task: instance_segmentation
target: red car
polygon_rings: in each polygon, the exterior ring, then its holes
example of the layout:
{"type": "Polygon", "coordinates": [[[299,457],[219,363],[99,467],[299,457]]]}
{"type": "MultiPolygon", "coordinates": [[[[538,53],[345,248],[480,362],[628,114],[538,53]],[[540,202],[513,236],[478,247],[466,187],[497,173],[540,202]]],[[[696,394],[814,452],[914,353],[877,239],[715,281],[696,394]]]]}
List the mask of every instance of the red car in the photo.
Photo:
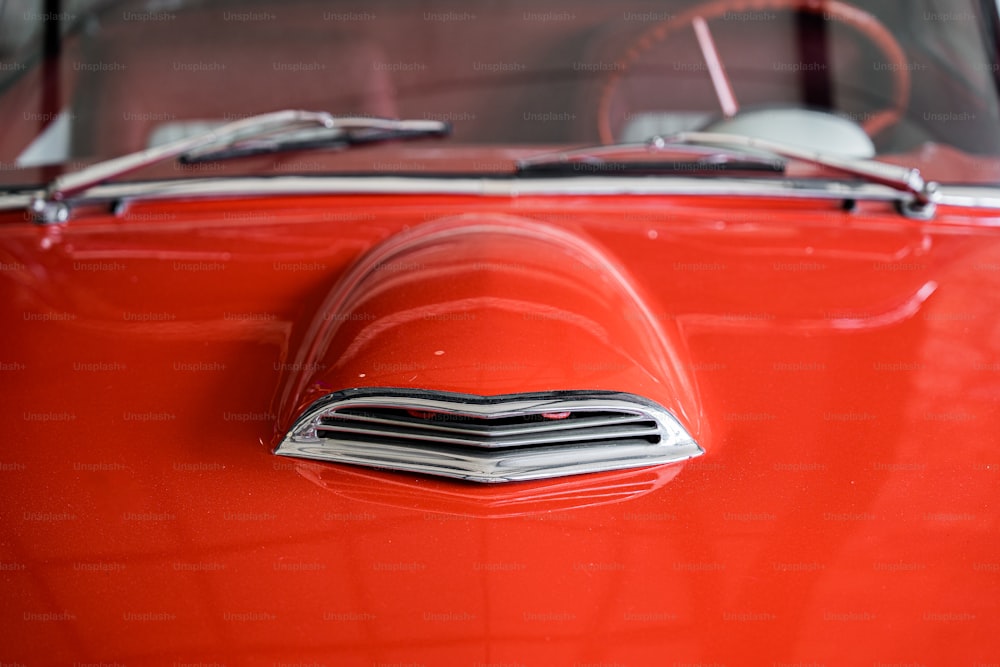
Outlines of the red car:
{"type": "Polygon", "coordinates": [[[0,37],[0,425],[0,665],[732,666],[901,665],[1000,665],[1000,58],[1000,17],[995,2],[797,0],[460,2],[49,2],[3,4],[0,37]]]}

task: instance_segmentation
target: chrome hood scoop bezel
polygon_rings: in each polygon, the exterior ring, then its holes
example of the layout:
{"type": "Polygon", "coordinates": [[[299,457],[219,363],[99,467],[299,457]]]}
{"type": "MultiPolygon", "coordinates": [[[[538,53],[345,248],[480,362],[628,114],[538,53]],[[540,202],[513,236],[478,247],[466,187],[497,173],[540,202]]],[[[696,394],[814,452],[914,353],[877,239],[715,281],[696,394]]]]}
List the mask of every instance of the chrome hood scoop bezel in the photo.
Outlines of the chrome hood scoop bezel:
{"type": "Polygon", "coordinates": [[[279,455],[425,474],[488,483],[546,479],[570,475],[626,469],[681,461],[701,455],[703,450],[669,411],[654,402],[632,394],[608,391],[563,391],[487,396],[396,388],[361,388],[332,393],[314,402],[296,422],[274,453],[279,455]]]}

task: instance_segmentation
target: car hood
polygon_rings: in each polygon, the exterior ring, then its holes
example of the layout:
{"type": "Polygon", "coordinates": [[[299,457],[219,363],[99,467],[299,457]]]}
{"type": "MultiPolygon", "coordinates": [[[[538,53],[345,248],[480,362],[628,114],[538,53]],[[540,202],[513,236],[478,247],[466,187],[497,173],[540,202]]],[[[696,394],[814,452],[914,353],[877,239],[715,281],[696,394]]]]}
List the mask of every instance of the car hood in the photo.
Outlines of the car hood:
{"type": "Polygon", "coordinates": [[[881,204],[848,213],[831,203],[672,197],[507,197],[342,196],[141,203],[49,228],[9,220],[0,231],[0,372],[4,379],[0,562],[6,591],[2,620],[15,640],[4,660],[274,664],[740,664],[748,654],[776,664],[848,664],[865,654],[886,663],[987,661],[996,655],[1000,401],[1000,236],[976,220],[944,210],[938,223],[906,221],[881,204]],[[706,449],[703,457],[678,464],[495,487],[274,456],[271,450],[302,406],[326,390],[386,386],[492,394],[519,391],[601,389],[642,393],[670,406],[706,449]],[[534,291],[522,271],[547,265],[502,244],[511,229],[528,229],[601,260],[534,291]],[[331,310],[331,300],[382,247],[444,230],[450,244],[428,245],[355,300],[365,307],[331,310]],[[527,311],[492,302],[461,310],[438,306],[486,295],[497,299],[518,284],[527,311]],[[423,275],[472,261],[463,274],[423,275]]]}

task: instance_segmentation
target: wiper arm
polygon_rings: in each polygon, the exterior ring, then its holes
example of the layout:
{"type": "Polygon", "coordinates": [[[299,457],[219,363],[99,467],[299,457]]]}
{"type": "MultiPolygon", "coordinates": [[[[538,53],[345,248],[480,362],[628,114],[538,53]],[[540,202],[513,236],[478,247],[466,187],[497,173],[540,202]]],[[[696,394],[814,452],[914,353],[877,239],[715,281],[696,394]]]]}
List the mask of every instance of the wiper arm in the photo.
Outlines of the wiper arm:
{"type": "Polygon", "coordinates": [[[69,216],[66,200],[99,184],[168,159],[179,158],[183,161],[192,162],[283,150],[293,150],[331,145],[346,146],[393,139],[449,135],[451,127],[448,123],[434,120],[398,120],[374,118],[338,118],[329,113],[297,110],[284,110],[254,116],[232,122],[198,136],[181,139],[98,163],[55,179],[32,199],[31,209],[39,222],[64,222],[69,216]]]}
{"type": "Polygon", "coordinates": [[[940,197],[938,183],[924,180],[918,169],[894,165],[871,160],[842,157],[799,148],[789,144],[739,135],[720,133],[694,132],[682,132],[661,138],[663,142],[669,144],[708,146],[718,146],[730,149],[742,149],[750,151],[763,151],[782,158],[791,159],[822,167],[860,178],[868,182],[886,186],[911,195],[912,199],[908,202],[901,202],[901,212],[908,216],[924,219],[932,217],[940,197]]]}

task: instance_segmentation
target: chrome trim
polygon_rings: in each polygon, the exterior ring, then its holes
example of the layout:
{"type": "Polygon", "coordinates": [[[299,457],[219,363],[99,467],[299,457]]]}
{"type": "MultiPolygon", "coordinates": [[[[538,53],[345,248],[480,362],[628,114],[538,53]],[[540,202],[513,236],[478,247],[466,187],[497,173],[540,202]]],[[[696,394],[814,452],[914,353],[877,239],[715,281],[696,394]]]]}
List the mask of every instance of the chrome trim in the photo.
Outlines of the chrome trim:
{"type": "MultiPolygon", "coordinates": [[[[274,176],[176,180],[96,186],[77,201],[81,203],[179,198],[263,196],[309,194],[421,194],[510,196],[527,195],[719,195],[840,199],[848,198],[883,201],[898,201],[900,194],[884,186],[835,182],[811,183],[801,181],[748,179],[669,177],[608,178],[604,177],[538,178],[522,179],[490,177],[429,178],[402,176],[274,176]]],[[[0,209],[24,207],[31,199],[30,195],[13,194],[0,197],[0,209]]]]}
{"type": "Polygon", "coordinates": [[[571,391],[517,394],[487,397],[445,392],[418,391],[395,388],[362,388],[333,393],[315,401],[295,423],[274,454],[486,482],[533,480],[670,463],[699,456],[704,452],[670,412],[650,400],[627,393],[600,391],[571,391]],[[435,413],[442,421],[432,421],[409,415],[407,411],[435,413]],[[543,413],[572,413],[567,419],[544,419],[543,413]],[[511,420],[515,423],[489,425],[490,420],[511,420]]]}
{"type": "Polygon", "coordinates": [[[13,210],[20,209],[24,210],[26,215],[30,214],[29,212],[35,198],[34,194],[17,193],[11,194],[0,194],[0,210],[13,210]]]}
{"type": "MultiPolygon", "coordinates": [[[[66,200],[69,205],[98,203],[201,198],[301,195],[405,194],[428,194],[509,197],[538,195],[545,196],[675,195],[680,196],[740,196],[747,197],[869,201],[903,203],[911,200],[907,195],[882,185],[833,181],[784,180],[671,177],[564,177],[520,179],[494,176],[472,177],[360,176],[296,176],[277,176],[192,179],[98,185],[77,198],[66,200]]],[[[968,208],[1000,209],[1000,187],[953,186],[941,185],[936,204],[968,208]]],[[[16,192],[0,196],[0,210],[28,210],[38,193],[16,192]]]]}
{"type": "Polygon", "coordinates": [[[1000,188],[985,186],[951,186],[941,185],[940,192],[939,204],[958,207],[992,209],[1000,209],[1000,188]]]}

